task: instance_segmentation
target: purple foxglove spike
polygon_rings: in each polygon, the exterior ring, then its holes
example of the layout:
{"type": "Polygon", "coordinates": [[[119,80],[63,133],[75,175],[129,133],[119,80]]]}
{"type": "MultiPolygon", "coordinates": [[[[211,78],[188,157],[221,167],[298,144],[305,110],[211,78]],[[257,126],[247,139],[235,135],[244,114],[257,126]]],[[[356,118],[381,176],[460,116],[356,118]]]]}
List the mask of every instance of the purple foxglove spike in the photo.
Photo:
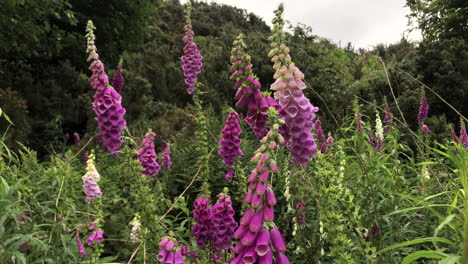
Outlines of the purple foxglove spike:
{"type": "Polygon", "coordinates": [[[124,84],[124,80],[122,70],[122,66],[120,65],[118,65],[113,79],[112,84],[113,88],[120,94],[121,94],[124,84]]]}
{"type": "MultiPolygon", "coordinates": [[[[239,114],[233,110],[231,110],[225,122],[225,125],[221,132],[222,138],[219,142],[221,147],[218,152],[222,159],[224,164],[232,169],[235,164],[235,159],[243,155],[243,153],[240,147],[241,143],[239,136],[242,130],[239,124],[239,114]]],[[[229,181],[229,175],[233,176],[232,175],[233,171],[227,173],[226,177],[229,181]]]]}
{"type": "Polygon", "coordinates": [[[172,250],[174,247],[174,241],[170,240],[166,243],[166,244],[164,248],[168,251],[172,251],[172,250]]]}
{"type": "Polygon", "coordinates": [[[76,237],[76,241],[78,249],[80,256],[82,256],[83,257],[87,255],[85,248],[80,238],[79,239],[79,234],[77,233],[76,237]]]}
{"type": "Polygon", "coordinates": [[[98,230],[96,233],[96,240],[98,243],[102,243],[104,239],[103,235],[103,231],[102,230],[98,230]]]}
{"type": "Polygon", "coordinates": [[[265,228],[262,228],[259,232],[256,242],[255,250],[259,256],[264,256],[271,250],[269,244],[270,246],[270,235],[269,231],[265,228]]]}
{"type": "Polygon", "coordinates": [[[232,168],[230,168],[226,174],[225,177],[230,183],[232,180],[232,178],[234,173],[234,169],[232,168]]]}
{"type": "Polygon", "coordinates": [[[390,108],[388,104],[385,104],[385,115],[383,121],[385,125],[385,129],[383,130],[387,133],[390,132],[393,126],[393,115],[390,108]]]}
{"type": "Polygon", "coordinates": [[[361,132],[364,132],[364,129],[362,121],[362,115],[359,111],[356,113],[357,119],[357,130],[361,132]]]}
{"type": "Polygon", "coordinates": [[[425,134],[429,134],[430,132],[430,131],[429,127],[425,124],[423,124],[422,127],[422,132],[425,134]]]}
{"type": "Polygon", "coordinates": [[[463,122],[461,126],[460,133],[459,142],[461,143],[464,148],[468,148],[468,136],[466,128],[463,122]]]}
{"type": "Polygon", "coordinates": [[[257,258],[258,256],[253,246],[248,248],[247,248],[243,256],[242,260],[244,264],[252,264],[256,263],[257,258]]]}
{"type": "Polygon", "coordinates": [[[423,122],[426,118],[427,119],[429,107],[427,103],[427,101],[425,96],[424,93],[420,100],[420,105],[417,117],[419,123],[423,122]]]}
{"type": "Polygon", "coordinates": [[[121,133],[126,123],[124,117],[126,110],[122,107],[121,100],[122,98],[118,92],[109,85],[109,80],[104,70],[104,66],[100,60],[94,44],[95,36],[93,32],[94,28],[92,21],[88,21],[87,29],[88,47],[87,52],[91,54],[88,59],[91,63],[89,68],[92,72],[91,80],[91,85],[96,91],[94,96],[94,100],[92,104],[98,124],[99,132],[98,137],[104,150],[113,154],[116,155],[120,149],[122,141],[121,138],[121,133]]]}
{"type": "Polygon", "coordinates": [[[250,191],[251,189],[252,191],[256,189],[258,182],[259,181],[252,181],[249,185],[248,187],[250,191]]]}
{"type": "Polygon", "coordinates": [[[284,240],[278,228],[275,225],[270,231],[270,235],[273,247],[277,252],[284,253],[286,250],[286,248],[284,240]]]}
{"type": "Polygon", "coordinates": [[[274,193],[272,189],[269,188],[266,192],[266,198],[267,204],[271,205],[272,206],[276,205],[277,201],[274,193]]]}
{"type": "Polygon", "coordinates": [[[158,261],[163,262],[164,262],[165,259],[168,252],[164,247],[162,248],[161,248],[157,256],[158,261]]]}
{"type": "Polygon", "coordinates": [[[171,154],[170,145],[171,144],[166,144],[165,151],[164,149],[163,156],[163,162],[162,167],[166,169],[168,169],[170,168],[172,163],[170,155],[171,154]]]}
{"type": "Polygon", "coordinates": [[[276,256],[276,263],[279,264],[290,264],[290,262],[286,255],[282,253],[278,253],[276,256]]]}
{"type": "Polygon", "coordinates": [[[249,224],[249,230],[252,232],[258,232],[262,226],[263,224],[263,214],[262,210],[258,210],[253,216],[249,224]]]}
{"type": "Polygon", "coordinates": [[[240,241],[241,242],[243,246],[247,247],[253,244],[254,241],[256,240],[257,234],[256,232],[246,231],[240,241]]]}
{"type": "Polygon", "coordinates": [[[243,225],[248,225],[250,222],[254,214],[254,210],[252,208],[248,208],[245,212],[241,219],[240,220],[240,224],[243,225]]]}
{"type": "Polygon", "coordinates": [[[183,257],[180,251],[178,250],[177,250],[174,255],[174,262],[172,263],[177,264],[183,264],[184,262],[183,257]]]}
{"type": "Polygon", "coordinates": [[[451,127],[451,132],[452,140],[457,143],[459,143],[459,139],[453,127],[451,127]]]}
{"type": "MultiPolygon", "coordinates": [[[[273,260],[273,254],[271,249],[268,245],[268,250],[266,254],[262,256],[259,256],[258,260],[258,264],[269,264],[274,263],[273,260]]],[[[258,254],[258,251],[257,252],[258,254]]]]}
{"type": "Polygon", "coordinates": [[[266,222],[272,222],[274,219],[274,210],[272,206],[268,204],[265,204],[263,208],[263,220],[266,222]]]}
{"type": "Polygon", "coordinates": [[[147,176],[152,177],[158,174],[160,170],[160,166],[156,160],[158,156],[154,150],[154,145],[153,141],[156,135],[153,131],[145,134],[145,138],[142,142],[143,147],[138,150],[139,157],[138,158],[140,164],[144,169],[142,173],[147,176]]]}
{"type": "Polygon", "coordinates": [[[316,120],[315,125],[316,133],[316,137],[318,141],[323,142],[325,141],[324,133],[322,128],[321,126],[321,122],[320,120],[316,120]]]}

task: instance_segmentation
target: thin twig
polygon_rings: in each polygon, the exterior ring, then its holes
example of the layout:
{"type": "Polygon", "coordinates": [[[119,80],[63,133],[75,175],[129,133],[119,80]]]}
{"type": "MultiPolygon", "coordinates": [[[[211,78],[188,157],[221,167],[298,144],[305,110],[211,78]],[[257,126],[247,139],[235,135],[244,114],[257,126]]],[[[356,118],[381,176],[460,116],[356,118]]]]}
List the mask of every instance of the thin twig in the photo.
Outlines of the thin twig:
{"type": "Polygon", "coordinates": [[[92,136],[84,146],[72,157],[72,159],[76,158],[91,142],[94,138],[96,136],[92,136]]]}
{"type": "Polygon", "coordinates": [[[130,264],[138,251],[142,243],[140,243],[136,249],[135,249],[130,258],[128,262],[126,263],[129,264],[130,264]]]}

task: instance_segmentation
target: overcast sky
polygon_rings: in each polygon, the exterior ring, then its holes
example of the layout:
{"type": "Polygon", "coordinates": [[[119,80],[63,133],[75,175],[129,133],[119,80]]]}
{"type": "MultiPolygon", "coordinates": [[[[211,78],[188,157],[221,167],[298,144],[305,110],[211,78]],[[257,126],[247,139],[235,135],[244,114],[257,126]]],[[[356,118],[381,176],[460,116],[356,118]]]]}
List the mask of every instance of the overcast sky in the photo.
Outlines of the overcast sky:
{"type": "MultiPolygon", "coordinates": [[[[285,19],[291,22],[292,24],[301,23],[312,27],[314,34],[330,39],[337,44],[341,41],[341,47],[345,46],[350,41],[354,47],[370,48],[375,45],[381,43],[387,44],[396,42],[401,39],[402,34],[408,35],[407,19],[405,16],[410,10],[405,6],[405,0],[282,0],[201,0],[207,2],[216,2],[220,4],[226,4],[245,9],[263,18],[266,23],[271,26],[271,20],[273,17],[273,12],[281,1],[285,6],[285,19]]],[[[414,32],[409,35],[409,39],[416,40],[420,39],[420,33],[414,32]]],[[[186,0],[180,1],[185,4],[186,0]]]]}

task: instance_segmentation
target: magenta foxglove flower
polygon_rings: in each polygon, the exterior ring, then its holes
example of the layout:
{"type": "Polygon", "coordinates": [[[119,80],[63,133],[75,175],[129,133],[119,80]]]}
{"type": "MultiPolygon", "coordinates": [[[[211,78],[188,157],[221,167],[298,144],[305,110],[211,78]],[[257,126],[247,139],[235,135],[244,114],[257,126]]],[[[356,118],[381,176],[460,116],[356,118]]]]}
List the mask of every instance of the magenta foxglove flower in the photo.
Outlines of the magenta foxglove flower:
{"type": "Polygon", "coordinates": [[[121,104],[121,97],[117,91],[111,86],[109,84],[109,80],[104,69],[104,64],[100,61],[95,44],[94,45],[95,37],[93,31],[95,28],[92,21],[88,21],[87,30],[87,40],[88,44],[87,53],[89,53],[88,62],[92,61],[89,68],[92,72],[91,80],[92,78],[91,86],[96,90],[93,103],[92,103],[99,129],[99,133],[98,138],[102,144],[104,150],[116,155],[120,148],[122,142],[121,137],[121,132],[126,124],[124,117],[126,111],[121,104]]]}
{"type": "Polygon", "coordinates": [[[363,124],[362,121],[362,115],[360,111],[358,111],[356,112],[357,122],[357,129],[359,132],[363,132],[364,130],[363,124]]]}
{"type": "Polygon", "coordinates": [[[79,133],[75,132],[73,134],[74,142],[74,144],[78,146],[79,144],[80,146],[80,139],[81,141],[79,133]]]}
{"type": "Polygon", "coordinates": [[[452,140],[457,143],[461,142],[460,141],[458,136],[457,135],[453,126],[451,126],[451,132],[452,140]]]}
{"type": "Polygon", "coordinates": [[[158,174],[160,170],[160,166],[156,160],[157,159],[157,155],[154,149],[154,145],[155,133],[153,132],[149,132],[145,134],[145,137],[142,142],[143,147],[138,150],[138,155],[139,155],[138,159],[141,165],[144,169],[143,174],[147,176],[152,177],[158,174]]]}
{"type": "Polygon", "coordinates": [[[430,131],[429,127],[425,124],[422,125],[422,130],[424,134],[429,134],[430,132],[430,131]]]}
{"type": "Polygon", "coordinates": [[[464,148],[468,148],[468,136],[466,128],[464,123],[462,123],[461,126],[459,139],[459,143],[461,143],[464,148]]]}
{"type": "Polygon", "coordinates": [[[235,159],[244,155],[240,147],[241,143],[239,136],[242,131],[239,122],[239,114],[233,110],[231,110],[225,122],[225,125],[221,132],[222,138],[219,142],[221,147],[218,152],[222,159],[224,164],[230,168],[226,176],[227,180],[230,181],[232,180],[233,168],[235,164],[235,159]]]}
{"type": "Polygon", "coordinates": [[[213,251],[218,252],[224,250],[228,251],[232,245],[232,239],[235,231],[238,225],[235,221],[234,218],[235,211],[232,207],[232,203],[231,199],[223,194],[218,195],[219,198],[216,204],[212,208],[211,219],[212,227],[211,225],[212,232],[211,236],[213,251]]]}
{"type": "Polygon", "coordinates": [[[114,77],[112,83],[112,85],[116,91],[120,94],[122,93],[122,91],[124,84],[124,79],[122,70],[122,66],[123,65],[119,64],[116,69],[114,77]]]}
{"type": "Polygon", "coordinates": [[[393,127],[393,115],[390,108],[388,104],[385,104],[385,109],[384,107],[385,113],[383,121],[385,125],[384,131],[387,133],[390,132],[393,127]]]}
{"type": "Polygon", "coordinates": [[[96,169],[94,162],[94,158],[95,158],[94,154],[90,154],[88,159],[87,162],[86,174],[82,177],[83,183],[84,192],[86,196],[85,202],[90,203],[94,199],[102,196],[102,193],[97,183],[100,179],[100,175],[96,169]]]}
{"type": "Polygon", "coordinates": [[[76,233],[76,241],[78,249],[80,256],[84,257],[85,256],[87,255],[85,248],[79,236],[79,233],[76,233]]]}
{"type": "Polygon", "coordinates": [[[191,16],[191,4],[189,0],[186,5],[185,11],[186,21],[186,25],[184,26],[185,34],[183,38],[185,45],[183,49],[185,54],[181,58],[183,64],[182,67],[184,74],[185,78],[185,82],[188,86],[187,91],[191,95],[195,89],[195,85],[197,81],[197,76],[201,71],[203,58],[200,53],[198,49],[197,45],[194,41],[194,33],[192,29],[190,14],[191,16]]]}
{"type": "Polygon", "coordinates": [[[192,233],[194,236],[200,249],[204,247],[206,242],[212,238],[211,206],[210,206],[208,197],[200,196],[194,203],[193,216],[196,224],[192,226],[192,233]]]}
{"type": "Polygon", "coordinates": [[[163,158],[163,162],[162,167],[166,169],[170,168],[172,163],[170,155],[171,153],[170,144],[166,144],[165,149],[164,147],[163,158]]]}
{"type": "Polygon", "coordinates": [[[236,107],[247,107],[247,114],[245,120],[253,130],[258,139],[260,139],[264,137],[268,131],[266,124],[268,120],[268,108],[271,107],[279,108],[278,104],[272,97],[267,94],[262,94],[260,90],[261,89],[261,85],[258,79],[254,74],[252,69],[251,56],[244,52],[246,46],[243,40],[243,34],[240,34],[233,43],[234,47],[232,51],[230,60],[232,64],[231,69],[232,74],[230,78],[237,81],[234,86],[237,91],[234,98],[237,100],[236,107]]]}
{"type": "Polygon", "coordinates": [[[417,117],[419,123],[423,122],[426,118],[427,119],[428,114],[429,106],[427,103],[427,98],[426,100],[425,94],[423,94],[420,100],[420,105],[417,117]]]}
{"type": "Polygon", "coordinates": [[[326,141],[321,145],[321,153],[324,154],[326,153],[329,148],[330,147],[332,146],[334,139],[329,133],[328,139],[327,137],[326,141]]]}
{"type": "Polygon", "coordinates": [[[314,127],[316,132],[316,139],[320,142],[324,142],[325,140],[325,138],[323,130],[321,126],[321,122],[320,120],[316,120],[315,123],[314,127]]]}
{"type": "Polygon", "coordinates": [[[280,106],[280,118],[284,120],[285,124],[282,128],[281,132],[286,138],[288,148],[291,152],[291,160],[295,166],[307,166],[311,157],[315,157],[317,151],[317,147],[311,130],[313,129],[314,125],[315,114],[319,109],[311,104],[301,91],[307,87],[302,80],[304,77],[303,73],[291,62],[288,67],[282,66],[277,70],[274,77],[277,80],[272,84],[271,89],[275,91],[274,95],[280,106]]]}
{"type": "Polygon", "coordinates": [[[251,161],[257,164],[248,177],[249,184],[247,193],[243,203],[248,206],[240,221],[240,225],[234,233],[234,237],[240,240],[234,248],[235,258],[231,263],[273,263],[273,248],[279,253],[284,253],[286,249],[283,239],[274,225],[274,212],[273,207],[276,203],[276,199],[272,187],[267,183],[270,175],[275,172],[271,168],[271,164],[277,164],[274,160],[275,154],[277,150],[277,142],[284,145],[284,137],[278,132],[280,125],[284,124],[283,120],[277,118],[278,112],[273,108],[269,108],[269,122],[270,130],[261,141],[262,145],[255,152],[255,154],[251,161]]]}
{"type": "Polygon", "coordinates": [[[184,260],[182,251],[181,247],[177,246],[178,244],[171,238],[167,237],[163,237],[159,243],[159,245],[162,247],[157,255],[157,260],[162,263],[167,264],[183,264],[184,260]]]}

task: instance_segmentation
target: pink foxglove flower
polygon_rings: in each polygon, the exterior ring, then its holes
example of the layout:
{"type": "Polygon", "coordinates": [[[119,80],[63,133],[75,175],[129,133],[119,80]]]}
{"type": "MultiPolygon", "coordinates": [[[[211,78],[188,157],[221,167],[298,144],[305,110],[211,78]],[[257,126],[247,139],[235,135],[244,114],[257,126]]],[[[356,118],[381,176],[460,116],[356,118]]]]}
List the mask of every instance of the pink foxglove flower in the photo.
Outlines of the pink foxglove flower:
{"type": "Polygon", "coordinates": [[[272,97],[267,94],[262,94],[261,90],[261,85],[258,79],[254,74],[252,69],[251,56],[244,52],[246,46],[243,40],[243,34],[240,34],[233,43],[234,47],[232,51],[230,60],[232,64],[231,69],[232,74],[230,78],[236,81],[234,88],[237,89],[235,96],[236,101],[237,99],[236,107],[247,107],[247,114],[245,120],[253,130],[258,139],[260,139],[264,137],[268,131],[266,124],[268,120],[268,108],[271,107],[279,108],[278,104],[272,97]]]}
{"type": "Polygon", "coordinates": [[[224,250],[228,251],[232,245],[232,240],[234,232],[238,225],[235,221],[234,218],[235,211],[232,207],[232,203],[231,199],[223,194],[219,194],[218,197],[219,197],[218,201],[212,208],[211,220],[212,226],[212,234],[211,238],[213,242],[213,251],[218,252],[224,250]]]}
{"type": "Polygon", "coordinates": [[[172,163],[171,158],[171,153],[170,144],[166,143],[165,146],[163,154],[163,162],[162,167],[166,169],[168,169],[170,168],[172,163]]]}
{"type": "Polygon", "coordinates": [[[233,110],[231,110],[225,122],[225,125],[221,132],[222,138],[219,142],[221,148],[218,152],[222,159],[224,164],[230,168],[227,174],[226,173],[226,177],[230,182],[232,179],[233,170],[235,163],[235,159],[244,155],[240,147],[241,143],[239,136],[242,131],[239,122],[239,114],[233,110]]]}
{"type": "Polygon", "coordinates": [[[387,133],[390,132],[393,127],[393,115],[390,108],[388,104],[385,104],[385,105],[384,109],[385,113],[383,121],[385,125],[384,131],[387,133]]]}
{"type": "MultiPolygon", "coordinates": [[[[276,199],[272,187],[267,183],[270,177],[274,172],[271,168],[271,164],[277,164],[274,160],[276,150],[277,152],[276,142],[283,144],[284,140],[283,136],[278,132],[280,125],[284,124],[283,120],[277,118],[278,112],[273,108],[269,108],[269,123],[270,129],[266,136],[261,140],[262,145],[255,152],[255,154],[251,161],[257,164],[248,178],[249,184],[247,193],[243,203],[249,206],[240,220],[240,225],[234,233],[234,237],[240,240],[234,248],[235,257],[232,263],[273,263],[273,249],[279,254],[285,253],[286,247],[283,239],[274,223],[274,212],[273,207],[276,203],[276,199]]],[[[285,262],[288,258],[284,256],[285,262]]]]}
{"type": "Polygon", "coordinates": [[[212,233],[211,212],[211,207],[209,203],[209,197],[200,196],[194,203],[193,213],[196,224],[192,226],[192,233],[194,236],[200,249],[204,247],[206,242],[212,238],[211,233],[212,233]]]}
{"type": "Polygon", "coordinates": [[[94,162],[95,157],[94,154],[90,154],[88,159],[87,162],[86,174],[82,177],[83,183],[84,192],[86,196],[85,202],[90,203],[94,199],[102,196],[102,193],[97,183],[100,179],[100,175],[96,169],[94,162]]]}
{"type": "Polygon", "coordinates": [[[423,93],[422,97],[420,99],[420,105],[417,117],[419,123],[423,122],[426,118],[427,119],[429,108],[425,94],[423,93]]]}
{"type": "Polygon", "coordinates": [[[460,141],[459,138],[456,133],[454,128],[451,124],[450,129],[451,127],[451,132],[452,140],[457,143],[461,142],[460,141]]]}
{"type": "Polygon", "coordinates": [[[76,241],[78,249],[80,256],[84,257],[85,256],[87,255],[85,248],[79,236],[79,233],[76,233],[76,241]]]}
{"type": "Polygon", "coordinates": [[[326,140],[321,146],[321,153],[324,154],[326,153],[328,149],[332,146],[334,139],[334,138],[329,134],[326,140]]]}
{"type": "Polygon", "coordinates": [[[357,111],[356,114],[357,120],[357,124],[356,126],[358,131],[360,132],[364,132],[364,129],[362,119],[362,115],[360,111],[357,111]]]}
{"type": "Polygon", "coordinates": [[[102,144],[103,149],[115,155],[119,150],[122,142],[121,137],[121,132],[126,124],[124,117],[126,111],[121,104],[121,97],[117,91],[111,86],[109,84],[109,79],[105,72],[103,63],[99,60],[99,56],[94,42],[95,38],[93,31],[95,28],[92,21],[88,21],[87,30],[87,41],[88,45],[87,52],[89,53],[88,62],[91,62],[89,69],[93,72],[91,78],[92,80],[91,85],[96,91],[94,96],[93,107],[100,132],[98,137],[102,144]]]}
{"type": "Polygon", "coordinates": [[[422,132],[425,134],[429,134],[430,132],[430,131],[429,127],[425,124],[423,124],[422,127],[422,132]]]}
{"type": "Polygon", "coordinates": [[[324,142],[325,140],[325,138],[323,130],[321,125],[321,121],[316,119],[314,127],[316,132],[316,139],[320,142],[324,142]]]}
{"type": "Polygon", "coordinates": [[[276,11],[276,16],[273,20],[274,27],[272,36],[270,37],[272,49],[268,55],[272,57],[273,67],[276,71],[273,77],[276,81],[270,86],[274,93],[274,97],[278,102],[280,106],[280,118],[285,121],[285,125],[281,128],[281,132],[286,140],[287,146],[291,153],[291,161],[296,166],[307,166],[311,157],[315,157],[317,152],[317,147],[312,132],[314,125],[315,114],[320,109],[312,105],[302,92],[306,87],[304,80],[304,75],[292,61],[289,52],[289,48],[285,45],[283,28],[284,22],[282,15],[283,12],[282,7],[276,11]]]}
{"type": "Polygon", "coordinates": [[[468,148],[468,136],[466,128],[464,123],[462,122],[461,126],[459,139],[459,143],[461,143],[464,148],[468,148]]]}
{"type": "Polygon", "coordinates": [[[159,173],[161,167],[156,160],[157,159],[157,155],[154,149],[154,145],[155,133],[153,132],[149,132],[145,134],[145,137],[142,142],[143,147],[138,150],[138,155],[139,155],[138,159],[141,165],[144,169],[143,174],[147,176],[152,177],[159,173]]]}
{"type": "Polygon", "coordinates": [[[122,93],[122,90],[124,86],[124,80],[121,63],[119,63],[115,72],[114,79],[113,77],[112,85],[116,91],[120,94],[122,93]]]}
{"type": "Polygon", "coordinates": [[[162,263],[167,264],[183,264],[184,260],[183,255],[181,249],[178,245],[173,239],[166,236],[162,238],[159,244],[161,248],[158,254],[157,255],[157,260],[162,263]]]}
{"type": "Polygon", "coordinates": [[[194,41],[194,33],[192,29],[190,14],[191,16],[191,3],[192,2],[188,1],[185,8],[186,14],[185,13],[186,21],[186,25],[184,26],[185,34],[183,38],[185,45],[183,49],[185,54],[181,58],[183,64],[182,67],[185,78],[185,82],[188,86],[187,91],[191,95],[195,89],[195,85],[197,81],[197,76],[201,71],[203,58],[200,53],[198,49],[197,45],[194,41]]]}

